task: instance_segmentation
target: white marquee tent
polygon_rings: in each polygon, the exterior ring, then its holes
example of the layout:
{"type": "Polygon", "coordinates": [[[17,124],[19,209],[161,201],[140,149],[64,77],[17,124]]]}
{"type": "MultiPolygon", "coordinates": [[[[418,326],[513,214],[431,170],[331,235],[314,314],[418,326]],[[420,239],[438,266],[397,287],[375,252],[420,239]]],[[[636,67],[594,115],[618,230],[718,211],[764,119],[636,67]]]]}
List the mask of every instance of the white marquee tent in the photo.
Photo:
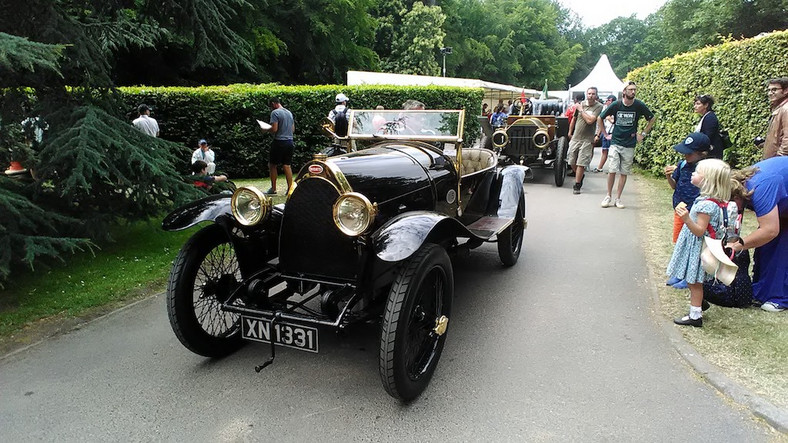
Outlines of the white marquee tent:
{"type": "Polygon", "coordinates": [[[501,84],[475,79],[413,75],[362,71],[361,71],[347,71],[347,85],[386,85],[409,86],[445,86],[464,87],[483,88],[485,92],[484,101],[492,106],[500,100],[518,99],[523,91],[528,98],[539,97],[540,91],[509,85],[501,84]]]}
{"type": "Polygon", "coordinates": [[[618,96],[623,90],[624,84],[615,74],[606,55],[602,54],[595,66],[585,79],[576,85],[570,87],[568,96],[572,97],[574,93],[585,93],[588,87],[598,87],[599,95],[601,97],[611,94],[618,96]]]}

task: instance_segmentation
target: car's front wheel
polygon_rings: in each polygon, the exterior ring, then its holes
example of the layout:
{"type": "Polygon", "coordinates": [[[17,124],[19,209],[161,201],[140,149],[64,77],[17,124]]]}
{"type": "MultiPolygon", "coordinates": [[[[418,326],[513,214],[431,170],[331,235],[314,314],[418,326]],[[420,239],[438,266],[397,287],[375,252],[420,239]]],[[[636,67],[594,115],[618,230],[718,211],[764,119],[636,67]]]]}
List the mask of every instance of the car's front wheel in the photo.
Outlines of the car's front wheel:
{"type": "Polygon", "coordinates": [[[510,267],[517,263],[522,250],[522,246],[525,224],[524,220],[525,216],[525,200],[524,195],[521,195],[519,201],[517,210],[512,224],[499,234],[497,240],[498,251],[500,260],[505,266],[510,267]]]}
{"type": "Polygon", "coordinates": [[[200,230],[188,240],[180,250],[169,277],[167,292],[167,307],[170,323],[174,332],[183,345],[194,353],[208,357],[221,357],[234,351],[242,345],[240,334],[240,315],[223,311],[221,306],[238,286],[241,279],[239,264],[232,245],[221,227],[217,225],[211,225],[200,230]]]}
{"type": "Polygon", "coordinates": [[[453,295],[453,272],[450,260],[445,250],[436,244],[426,244],[406,261],[400,269],[389,293],[383,320],[381,336],[379,368],[384,387],[391,396],[407,402],[419,396],[427,386],[435,370],[445,342],[453,295]]]}

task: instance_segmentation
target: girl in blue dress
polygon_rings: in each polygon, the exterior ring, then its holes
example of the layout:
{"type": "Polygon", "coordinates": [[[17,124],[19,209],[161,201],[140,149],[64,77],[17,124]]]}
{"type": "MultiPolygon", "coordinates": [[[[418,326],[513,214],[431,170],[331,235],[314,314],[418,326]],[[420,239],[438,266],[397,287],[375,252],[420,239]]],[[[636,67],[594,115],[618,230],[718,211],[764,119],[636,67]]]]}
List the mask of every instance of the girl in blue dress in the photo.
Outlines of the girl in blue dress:
{"type": "Polygon", "coordinates": [[[673,254],[667,268],[667,275],[687,281],[690,291],[690,309],[688,315],[674,320],[675,324],[702,327],[703,282],[712,276],[707,275],[701,264],[701,252],[704,236],[713,229],[720,237],[723,233],[724,218],[721,206],[725,206],[730,199],[732,186],[730,166],[722,160],[714,159],[708,159],[698,162],[695,170],[692,174],[691,183],[700,189],[700,193],[689,212],[684,205],[679,204],[675,209],[676,214],[684,223],[675,245],[673,254]]]}

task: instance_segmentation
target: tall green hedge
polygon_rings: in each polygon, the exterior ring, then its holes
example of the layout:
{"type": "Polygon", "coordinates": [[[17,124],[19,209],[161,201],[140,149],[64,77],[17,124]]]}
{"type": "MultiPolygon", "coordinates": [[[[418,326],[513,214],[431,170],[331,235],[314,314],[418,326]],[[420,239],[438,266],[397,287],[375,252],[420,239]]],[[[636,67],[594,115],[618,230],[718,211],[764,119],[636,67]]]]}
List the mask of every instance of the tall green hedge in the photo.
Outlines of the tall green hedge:
{"type": "Polygon", "coordinates": [[[636,150],[636,160],[648,170],[659,173],[666,164],[674,162],[682,156],[671,148],[693,130],[700,117],[693,112],[694,96],[701,94],[711,94],[715,99],[714,109],[720,121],[721,128],[729,130],[734,146],[724,154],[733,167],[744,167],[761,160],[762,154],[752,143],[753,137],[765,134],[770,110],[765,91],[765,81],[771,78],[788,76],[788,32],[782,31],[763,36],[739,41],[734,41],[665,59],[630,72],[628,78],[638,84],[638,98],[644,101],[657,115],[657,122],[652,135],[636,150]]]}
{"type": "Polygon", "coordinates": [[[336,85],[302,86],[260,85],[237,84],[227,86],[190,88],[178,87],[133,87],[121,88],[124,110],[129,119],[135,118],[138,104],[144,103],[152,107],[152,115],[159,123],[162,138],[184,144],[182,169],[186,172],[191,153],[197,146],[197,140],[205,138],[217,151],[217,168],[236,178],[268,176],[267,161],[272,135],[261,133],[255,119],[268,121],[271,113],[267,103],[269,97],[278,96],[285,107],[293,113],[296,127],[293,165],[296,170],[318,152],[332,142],[320,132],[320,122],[334,106],[335,94],[342,92],[349,96],[351,109],[369,109],[381,105],[388,109],[399,109],[406,99],[416,99],[425,103],[428,109],[466,109],[465,140],[473,140],[479,135],[479,126],[475,115],[483,98],[483,90],[475,88],[435,87],[354,86],[336,85]]]}

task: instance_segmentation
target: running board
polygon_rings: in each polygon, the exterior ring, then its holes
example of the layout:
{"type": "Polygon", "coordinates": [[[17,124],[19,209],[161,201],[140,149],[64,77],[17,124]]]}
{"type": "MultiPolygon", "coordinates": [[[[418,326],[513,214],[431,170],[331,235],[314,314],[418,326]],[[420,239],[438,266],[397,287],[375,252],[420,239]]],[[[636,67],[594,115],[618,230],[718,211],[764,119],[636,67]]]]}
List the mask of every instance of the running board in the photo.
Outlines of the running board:
{"type": "Polygon", "coordinates": [[[512,224],[515,218],[500,217],[496,216],[485,216],[466,227],[470,232],[482,238],[488,239],[504,230],[512,224]]]}

